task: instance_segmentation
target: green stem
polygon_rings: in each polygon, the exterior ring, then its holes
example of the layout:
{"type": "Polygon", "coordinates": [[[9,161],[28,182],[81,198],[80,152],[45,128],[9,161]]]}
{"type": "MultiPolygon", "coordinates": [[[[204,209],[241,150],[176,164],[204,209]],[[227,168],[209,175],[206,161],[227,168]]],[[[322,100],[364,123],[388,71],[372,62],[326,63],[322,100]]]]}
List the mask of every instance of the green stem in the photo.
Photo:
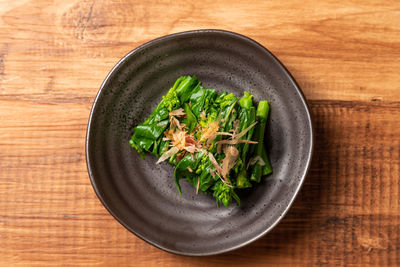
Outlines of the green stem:
{"type": "Polygon", "coordinates": [[[272,173],[272,167],[271,167],[269,159],[266,151],[265,147],[264,145],[262,152],[262,158],[265,164],[263,167],[262,172],[262,176],[268,175],[268,174],[272,173]]]}
{"type": "Polygon", "coordinates": [[[245,169],[241,169],[243,170],[238,174],[237,178],[236,183],[237,188],[248,188],[252,186],[250,182],[248,181],[247,177],[247,173],[245,169]]]}
{"type": "MultiPolygon", "coordinates": [[[[257,128],[258,132],[257,137],[258,135],[258,142],[256,150],[256,156],[262,157],[262,153],[264,146],[264,140],[265,128],[268,115],[269,111],[269,105],[267,101],[260,101],[259,106],[258,104],[256,115],[258,119],[259,123],[257,128]]],[[[258,161],[253,168],[250,180],[257,182],[260,182],[262,174],[262,167],[258,161]]]]}

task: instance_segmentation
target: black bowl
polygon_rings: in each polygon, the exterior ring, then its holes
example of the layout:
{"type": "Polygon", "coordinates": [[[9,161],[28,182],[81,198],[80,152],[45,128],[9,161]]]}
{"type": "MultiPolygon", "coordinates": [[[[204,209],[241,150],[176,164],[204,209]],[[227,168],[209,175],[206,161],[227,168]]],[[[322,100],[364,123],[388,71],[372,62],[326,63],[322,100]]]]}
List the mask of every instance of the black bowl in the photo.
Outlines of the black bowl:
{"type": "Polygon", "coordinates": [[[89,175],[96,194],[107,209],[120,223],[137,236],[157,247],[176,254],[199,256],[218,254],[241,247],[259,238],[271,230],[284,216],[293,202],[304,180],[310,164],[313,147],[313,135],[311,118],[304,96],[294,80],[282,64],[265,48],[253,40],[235,33],[218,30],[198,30],[169,35],[151,41],[135,49],[123,58],[111,71],[103,83],[94,102],[89,121],[86,140],[86,156],[89,175]],[[205,87],[231,92],[240,97],[245,89],[254,94],[255,101],[267,99],[271,105],[270,117],[265,138],[274,173],[251,189],[240,193],[242,205],[218,208],[212,196],[195,194],[195,189],[185,181],[181,181],[183,194],[179,195],[173,180],[173,167],[165,163],[156,166],[156,157],[149,156],[143,161],[129,143],[133,128],[148,116],[177,78],[183,75],[196,75],[205,87]]]}

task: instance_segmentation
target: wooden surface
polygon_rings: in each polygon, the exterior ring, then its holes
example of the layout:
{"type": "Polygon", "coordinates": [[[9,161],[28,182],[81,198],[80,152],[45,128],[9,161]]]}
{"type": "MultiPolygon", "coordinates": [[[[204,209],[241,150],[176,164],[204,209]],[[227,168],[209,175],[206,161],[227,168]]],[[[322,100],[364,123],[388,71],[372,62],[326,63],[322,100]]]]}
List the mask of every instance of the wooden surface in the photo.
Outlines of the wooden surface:
{"type": "Polygon", "coordinates": [[[251,266],[308,265],[356,265],[371,266],[400,265],[400,1],[380,1],[289,1],[179,1],[12,1],[0,0],[0,265],[88,265],[181,266],[234,266],[247,264],[251,266]],[[87,121],[91,106],[100,84],[117,61],[135,47],[154,38],[176,32],[201,28],[220,28],[245,34],[266,46],[286,65],[298,82],[309,101],[315,125],[316,147],[311,170],[295,203],[285,218],[270,234],[242,249],[219,256],[202,258],[183,257],[164,252],[146,243],[128,232],[101,205],[91,186],[86,169],[84,144],[87,121]]]}

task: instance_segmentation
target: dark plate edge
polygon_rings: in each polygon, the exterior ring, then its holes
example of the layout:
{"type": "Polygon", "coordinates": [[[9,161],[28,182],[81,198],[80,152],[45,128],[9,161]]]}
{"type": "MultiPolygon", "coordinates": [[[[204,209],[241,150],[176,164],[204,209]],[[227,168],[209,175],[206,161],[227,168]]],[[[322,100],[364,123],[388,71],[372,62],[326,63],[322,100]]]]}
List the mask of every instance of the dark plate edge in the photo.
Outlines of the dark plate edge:
{"type": "Polygon", "coordinates": [[[118,62],[110,71],[102,83],[93,103],[88,120],[88,124],[86,133],[85,148],[86,163],[90,180],[96,194],[100,201],[110,214],[123,226],[132,233],[141,239],[154,246],[165,251],[179,255],[188,256],[210,256],[224,253],[238,249],[247,245],[262,237],[272,230],[283,218],[287,213],[297,197],[300,190],[303,184],[310,167],[314,148],[314,137],[313,124],[308,104],[302,91],[293,77],[286,67],[266,48],[262,45],[254,40],[241,34],[229,31],[217,29],[201,29],[199,30],[193,30],[175,33],[157,38],[147,42],[139,46],[131,51],[122,58],[118,62]],[[302,101],[305,108],[310,128],[309,129],[311,135],[309,155],[303,175],[301,176],[301,180],[293,196],[283,212],[277,220],[269,227],[266,230],[255,237],[243,243],[233,247],[209,253],[187,253],[167,248],[155,243],[138,233],[133,229],[118,218],[108,206],[105,202],[100,194],[94,179],[92,171],[89,162],[89,149],[88,149],[91,124],[94,110],[105,85],[108,81],[116,69],[132,54],[147,47],[152,44],[178,36],[197,33],[218,33],[231,35],[245,40],[264,50],[277,64],[287,75],[290,81],[294,86],[302,101]]]}

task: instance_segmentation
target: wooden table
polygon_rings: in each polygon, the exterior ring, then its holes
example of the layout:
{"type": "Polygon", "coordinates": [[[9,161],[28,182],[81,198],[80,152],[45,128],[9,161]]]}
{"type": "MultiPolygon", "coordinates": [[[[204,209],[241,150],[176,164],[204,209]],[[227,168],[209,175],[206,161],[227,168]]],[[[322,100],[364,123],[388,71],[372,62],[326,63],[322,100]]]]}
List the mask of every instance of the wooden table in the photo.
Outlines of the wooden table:
{"type": "Polygon", "coordinates": [[[189,1],[35,1],[0,1],[0,263],[4,266],[21,264],[43,266],[47,264],[125,266],[234,266],[244,264],[251,266],[308,265],[348,265],[379,266],[400,265],[400,1],[395,1],[319,1],[315,0],[289,1],[189,1]],[[282,222],[268,235],[246,247],[220,256],[197,258],[177,256],[157,249],[131,234],[112,217],[99,202],[90,184],[85,163],[85,135],[89,112],[96,93],[105,76],[121,57],[142,43],[166,34],[199,28],[220,28],[245,34],[267,47],[285,64],[296,79],[309,101],[315,125],[316,147],[311,170],[296,202],[282,222]]]}

